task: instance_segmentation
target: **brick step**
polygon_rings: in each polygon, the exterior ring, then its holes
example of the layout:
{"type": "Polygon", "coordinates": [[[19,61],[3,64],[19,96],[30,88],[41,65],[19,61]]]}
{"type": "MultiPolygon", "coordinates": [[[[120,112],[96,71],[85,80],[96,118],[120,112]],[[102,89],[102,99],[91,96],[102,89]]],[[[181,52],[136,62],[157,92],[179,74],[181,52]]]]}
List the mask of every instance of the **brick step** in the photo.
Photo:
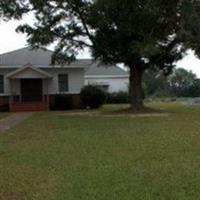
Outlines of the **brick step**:
{"type": "Polygon", "coordinates": [[[39,111],[47,111],[48,109],[48,103],[44,102],[26,102],[18,103],[14,102],[16,103],[12,103],[11,108],[10,107],[11,112],[25,112],[32,111],[30,112],[39,111]]]}

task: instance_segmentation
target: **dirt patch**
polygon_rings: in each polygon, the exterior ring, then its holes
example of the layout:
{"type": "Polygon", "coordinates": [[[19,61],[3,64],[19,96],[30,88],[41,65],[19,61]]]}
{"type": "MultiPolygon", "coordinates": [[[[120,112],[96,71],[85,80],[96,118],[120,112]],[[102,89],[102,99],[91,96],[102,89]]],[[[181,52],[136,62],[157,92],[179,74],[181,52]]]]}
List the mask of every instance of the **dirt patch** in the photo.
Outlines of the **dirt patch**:
{"type": "Polygon", "coordinates": [[[170,114],[164,113],[159,113],[161,114],[155,113],[151,113],[153,114],[116,114],[118,115],[114,114],[107,114],[103,116],[110,117],[130,117],[134,118],[139,117],[166,117],[170,116],[170,114]]]}
{"type": "Polygon", "coordinates": [[[90,111],[86,112],[75,112],[61,113],[57,114],[60,116],[98,116],[102,114],[103,113],[99,111],[93,112],[88,112],[90,111]]]}
{"type": "Polygon", "coordinates": [[[139,110],[133,110],[129,108],[118,110],[113,111],[109,111],[109,113],[120,114],[132,114],[130,115],[135,114],[161,114],[166,113],[166,111],[159,109],[155,109],[147,107],[142,108],[144,109],[137,111],[139,110]]]}
{"type": "Polygon", "coordinates": [[[166,117],[170,116],[170,113],[160,109],[155,109],[147,107],[145,107],[141,110],[139,111],[134,111],[128,108],[119,110],[109,111],[93,110],[71,111],[63,113],[58,113],[59,116],[80,116],[97,117],[101,117],[99,116],[108,117],[166,117]]]}
{"type": "Polygon", "coordinates": [[[0,193],[0,200],[25,200],[25,198],[23,194],[11,192],[3,192],[5,193],[0,193]]]}
{"type": "Polygon", "coordinates": [[[105,116],[121,116],[138,117],[165,117],[170,115],[169,113],[163,110],[156,109],[145,107],[141,110],[139,111],[135,110],[137,111],[135,111],[128,108],[129,109],[118,110],[114,111],[110,111],[103,113],[105,116]]]}
{"type": "Polygon", "coordinates": [[[171,114],[167,113],[161,113],[163,112],[154,113],[142,113],[138,114],[140,113],[123,112],[115,111],[117,112],[105,112],[98,111],[94,112],[76,112],[62,113],[57,115],[62,116],[80,116],[97,117],[102,117],[100,116],[107,117],[134,117],[132,118],[137,117],[167,117],[171,114]]]}

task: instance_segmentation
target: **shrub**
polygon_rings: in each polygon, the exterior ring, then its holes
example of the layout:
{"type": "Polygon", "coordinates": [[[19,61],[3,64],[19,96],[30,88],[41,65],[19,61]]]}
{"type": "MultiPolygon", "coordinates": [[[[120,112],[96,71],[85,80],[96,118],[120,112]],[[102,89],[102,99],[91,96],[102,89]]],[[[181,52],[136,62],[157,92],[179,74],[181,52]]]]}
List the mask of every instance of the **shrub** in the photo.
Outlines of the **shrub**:
{"type": "Polygon", "coordinates": [[[88,107],[92,109],[98,108],[105,103],[106,99],[106,93],[101,89],[97,87],[99,86],[87,85],[89,86],[85,86],[81,91],[81,94],[80,94],[82,102],[85,107],[88,107]]]}
{"type": "Polygon", "coordinates": [[[51,106],[50,104],[50,109],[53,110],[63,110],[72,109],[72,96],[70,95],[64,95],[60,94],[62,95],[56,95],[54,101],[54,102],[51,106]]]}
{"type": "Polygon", "coordinates": [[[108,94],[107,103],[112,104],[124,104],[129,103],[129,96],[128,92],[127,92],[119,91],[121,92],[117,92],[108,94]]]}

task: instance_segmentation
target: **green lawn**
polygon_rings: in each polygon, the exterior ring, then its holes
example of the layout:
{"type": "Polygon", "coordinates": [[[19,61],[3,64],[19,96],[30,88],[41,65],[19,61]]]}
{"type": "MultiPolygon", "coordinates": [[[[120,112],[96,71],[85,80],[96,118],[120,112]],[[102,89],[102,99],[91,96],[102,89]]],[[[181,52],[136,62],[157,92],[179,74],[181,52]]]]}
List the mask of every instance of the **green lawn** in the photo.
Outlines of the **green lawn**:
{"type": "MultiPolygon", "coordinates": [[[[99,116],[68,116],[58,112],[44,113],[37,113],[23,123],[4,133],[0,134],[0,200],[96,200],[196,200],[200,199],[200,106],[187,106],[172,104],[152,104],[151,107],[164,109],[170,113],[169,115],[157,117],[137,117],[123,116],[119,117],[99,116]]],[[[116,109],[116,106],[106,106],[102,110],[116,109]]]]}
{"type": "Polygon", "coordinates": [[[10,113],[6,112],[0,112],[0,119],[2,119],[10,115],[10,113]]]}

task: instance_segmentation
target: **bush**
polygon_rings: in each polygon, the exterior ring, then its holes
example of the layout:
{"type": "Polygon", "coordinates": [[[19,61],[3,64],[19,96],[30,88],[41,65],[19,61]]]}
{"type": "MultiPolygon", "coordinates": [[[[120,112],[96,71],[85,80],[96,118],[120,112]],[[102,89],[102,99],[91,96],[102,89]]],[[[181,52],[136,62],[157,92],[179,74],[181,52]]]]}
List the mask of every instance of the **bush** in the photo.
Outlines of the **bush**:
{"type": "Polygon", "coordinates": [[[105,103],[106,99],[106,93],[101,89],[97,87],[99,86],[95,86],[89,85],[87,86],[86,86],[81,90],[81,94],[80,94],[82,102],[85,107],[88,107],[92,109],[98,108],[105,103]]]}
{"type": "Polygon", "coordinates": [[[127,92],[119,91],[121,92],[117,92],[108,94],[107,103],[112,104],[124,104],[129,103],[129,96],[128,92],[127,92]]]}
{"type": "Polygon", "coordinates": [[[60,94],[62,95],[56,95],[54,101],[53,105],[50,105],[50,109],[53,110],[63,110],[72,109],[73,105],[72,107],[72,96],[70,95],[64,95],[60,94]]]}

